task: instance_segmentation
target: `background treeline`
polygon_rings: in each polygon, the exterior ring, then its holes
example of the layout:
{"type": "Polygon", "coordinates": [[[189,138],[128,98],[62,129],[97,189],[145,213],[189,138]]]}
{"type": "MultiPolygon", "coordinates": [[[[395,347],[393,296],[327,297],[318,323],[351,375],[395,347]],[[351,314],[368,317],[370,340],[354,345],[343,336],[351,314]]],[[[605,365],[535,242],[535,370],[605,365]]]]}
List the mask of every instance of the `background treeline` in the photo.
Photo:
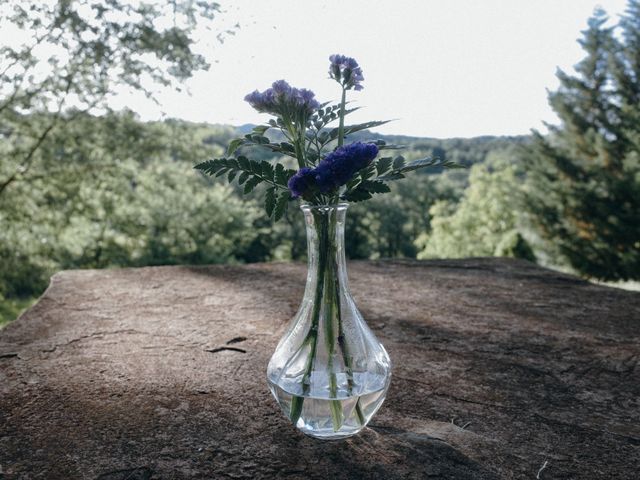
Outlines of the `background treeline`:
{"type": "MultiPolygon", "coordinates": [[[[0,275],[0,292],[5,299],[22,299],[39,295],[46,286],[50,275],[59,269],[178,264],[195,264],[305,259],[306,252],[305,235],[301,214],[294,208],[290,210],[284,222],[274,225],[264,217],[262,206],[252,197],[243,197],[237,188],[204,177],[192,169],[194,163],[213,156],[222,156],[230,139],[242,134],[246,128],[198,124],[175,120],[141,123],[131,111],[100,116],[83,115],[52,133],[37,153],[49,167],[15,182],[0,197],[0,254],[4,262],[0,275]]],[[[350,258],[441,256],[426,249],[436,248],[430,237],[432,222],[455,210],[471,180],[486,178],[492,168],[512,162],[517,148],[530,140],[526,137],[439,140],[366,134],[361,138],[379,138],[407,145],[405,156],[409,159],[432,155],[454,159],[472,169],[415,175],[396,185],[392,193],[363,204],[353,204],[348,216],[347,253],[350,258]]],[[[485,251],[475,247],[473,235],[469,240],[471,254],[485,255],[485,251]]],[[[5,177],[11,173],[0,168],[0,176],[5,177]]],[[[34,116],[32,122],[45,121],[34,116]]]]}
{"type": "MultiPolygon", "coordinates": [[[[46,62],[51,68],[45,69],[29,44],[0,48],[0,322],[11,319],[47,286],[50,275],[59,269],[286,260],[302,260],[306,253],[302,216],[292,207],[284,221],[274,225],[264,217],[261,204],[232,187],[197,174],[191,165],[211,157],[223,156],[229,140],[252,128],[197,124],[176,120],[141,123],[132,111],[112,112],[108,100],[118,85],[149,93],[144,78],[168,86],[207,66],[205,60],[191,50],[194,22],[212,20],[216,5],[205,2],[177,1],[181,8],[167,13],[165,1],[133,7],[121,0],[94,0],[92,18],[81,1],[40,2],[0,0],[0,18],[24,29],[37,44],[53,43],[70,54],[46,62]],[[153,31],[154,20],[179,12],[184,18],[164,31],[153,31]],[[137,7],[136,15],[104,16],[104,11],[130,12],[137,7]]],[[[395,184],[391,193],[349,208],[346,240],[347,255],[354,259],[389,257],[429,258],[497,255],[519,257],[593,278],[614,281],[640,278],[640,0],[630,0],[626,14],[613,25],[600,10],[591,18],[580,42],[586,54],[574,73],[558,72],[561,87],[549,97],[561,121],[544,135],[439,140],[363,133],[348,140],[377,138],[408,147],[402,154],[409,160],[430,155],[464,164],[469,169],[420,173],[395,184]]],[[[267,160],[269,153],[248,150],[242,153],[267,160]]]]}

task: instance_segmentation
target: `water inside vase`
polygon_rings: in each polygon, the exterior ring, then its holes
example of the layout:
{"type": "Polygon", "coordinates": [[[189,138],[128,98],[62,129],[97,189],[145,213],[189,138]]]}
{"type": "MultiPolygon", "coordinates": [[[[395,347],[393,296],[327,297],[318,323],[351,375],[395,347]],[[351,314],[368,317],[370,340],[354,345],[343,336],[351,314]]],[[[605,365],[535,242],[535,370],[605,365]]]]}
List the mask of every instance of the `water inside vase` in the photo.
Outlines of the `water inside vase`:
{"type": "Polygon", "coordinates": [[[324,397],[320,392],[327,392],[329,388],[321,388],[304,396],[300,391],[288,391],[268,378],[270,390],[286,416],[295,421],[296,427],[306,434],[314,437],[326,439],[337,439],[347,437],[358,433],[369,421],[384,401],[388,385],[388,377],[369,373],[355,374],[353,383],[364,387],[355,389],[352,394],[344,390],[339,390],[335,398],[324,397]]]}

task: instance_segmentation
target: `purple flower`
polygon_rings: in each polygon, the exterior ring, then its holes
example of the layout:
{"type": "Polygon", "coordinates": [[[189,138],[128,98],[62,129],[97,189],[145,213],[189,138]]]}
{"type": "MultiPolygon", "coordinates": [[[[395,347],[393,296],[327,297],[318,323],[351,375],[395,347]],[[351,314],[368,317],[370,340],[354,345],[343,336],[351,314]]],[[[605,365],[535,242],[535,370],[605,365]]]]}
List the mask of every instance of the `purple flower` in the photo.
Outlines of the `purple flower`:
{"type": "Polygon", "coordinates": [[[378,149],[376,145],[359,142],[340,147],[319,162],[318,166],[314,170],[315,180],[320,192],[326,193],[340,186],[345,184],[360,170],[368,166],[378,153],[378,149]]]}
{"type": "Polygon", "coordinates": [[[266,113],[289,118],[308,118],[313,112],[319,108],[319,103],[315,98],[315,94],[310,90],[291,87],[285,80],[278,80],[271,85],[273,86],[263,92],[255,91],[245,96],[245,100],[255,109],[259,112],[266,113]]]}
{"type": "Polygon", "coordinates": [[[363,73],[356,60],[352,58],[337,54],[335,54],[330,56],[330,63],[331,61],[329,72],[330,76],[347,89],[363,90],[361,83],[364,79],[363,73]]]}
{"type": "Polygon", "coordinates": [[[277,80],[279,81],[275,81],[272,85],[272,90],[277,96],[284,97],[292,92],[292,87],[284,80],[277,80]]]}
{"type": "Polygon", "coordinates": [[[378,154],[378,147],[374,144],[356,142],[339,148],[327,156],[314,168],[305,167],[301,169],[289,179],[288,186],[294,198],[302,197],[308,199],[306,194],[312,194],[314,190],[323,193],[327,193],[347,183],[360,170],[368,166],[378,154]]]}
{"type": "Polygon", "coordinates": [[[314,186],[315,182],[314,174],[312,169],[308,167],[303,167],[288,180],[288,187],[294,199],[295,198],[304,197],[305,194],[314,186]]]}

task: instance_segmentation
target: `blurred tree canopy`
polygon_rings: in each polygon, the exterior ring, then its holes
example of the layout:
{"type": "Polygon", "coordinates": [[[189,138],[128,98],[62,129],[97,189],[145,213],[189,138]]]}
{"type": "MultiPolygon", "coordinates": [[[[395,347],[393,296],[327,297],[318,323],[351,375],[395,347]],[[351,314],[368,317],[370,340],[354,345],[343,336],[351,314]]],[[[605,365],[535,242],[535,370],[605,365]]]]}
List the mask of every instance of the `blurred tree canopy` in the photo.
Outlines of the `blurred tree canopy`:
{"type": "Polygon", "coordinates": [[[56,155],[42,154],[52,130],[76,120],[84,113],[108,110],[108,100],[121,88],[143,91],[150,98],[156,85],[175,86],[198,70],[209,68],[205,58],[193,51],[193,32],[199,24],[210,22],[220,6],[214,2],[186,0],[131,2],[120,0],[92,0],[22,1],[0,0],[0,22],[3,26],[3,45],[0,49],[0,132],[3,142],[1,153],[0,195],[4,195],[8,187],[15,182],[28,180],[32,173],[49,175],[59,171],[65,163],[56,155]]]}
{"type": "MultiPolygon", "coordinates": [[[[0,20],[3,44],[0,50],[0,234],[0,302],[6,315],[23,305],[22,297],[39,293],[46,285],[48,274],[63,266],[100,266],[118,263],[127,240],[122,231],[115,233],[112,226],[116,217],[130,215],[138,221],[137,213],[126,212],[123,203],[127,198],[123,183],[142,163],[148,175],[159,175],[159,183],[151,189],[148,176],[138,180],[149,193],[166,183],[167,171],[162,177],[147,164],[166,153],[167,145],[159,146],[159,131],[147,128],[130,115],[112,115],[109,108],[109,99],[122,90],[141,91],[152,99],[156,88],[176,86],[196,71],[208,68],[206,60],[194,50],[194,34],[197,27],[209,27],[219,7],[216,2],[184,0],[133,2],[121,0],[68,0],[22,1],[0,0],[0,20]],[[105,115],[99,123],[91,113],[105,115]],[[5,295],[18,299],[3,302],[5,295]],[[110,129],[106,136],[102,128],[110,129]]],[[[223,246],[220,252],[202,253],[206,257],[225,258],[228,254],[223,246]]],[[[204,156],[207,144],[194,151],[204,156]]],[[[149,226],[157,220],[157,214],[148,222],[149,226]]],[[[179,254],[188,255],[184,247],[179,254]]],[[[139,237],[134,243],[141,248],[139,237]]],[[[146,252],[139,256],[154,257],[146,252]]]]}
{"type": "Polygon", "coordinates": [[[536,258],[530,245],[525,239],[527,228],[521,213],[524,208],[524,190],[522,186],[523,174],[512,161],[513,152],[505,151],[491,153],[485,162],[474,165],[470,170],[469,183],[459,203],[455,205],[446,201],[438,201],[431,208],[432,221],[430,233],[423,233],[415,242],[423,248],[417,258],[456,258],[480,256],[512,256],[534,261],[536,258]]]}
{"type": "Polygon", "coordinates": [[[591,18],[580,42],[587,56],[575,67],[576,75],[558,71],[561,87],[550,95],[550,103],[562,121],[560,126],[549,126],[550,135],[544,136],[537,132],[526,157],[528,167],[528,202],[535,228],[552,248],[559,252],[557,263],[568,263],[573,269],[587,276],[610,280],[640,279],[640,1],[631,0],[625,15],[616,26],[607,26],[608,17],[600,10],[591,18]]]}

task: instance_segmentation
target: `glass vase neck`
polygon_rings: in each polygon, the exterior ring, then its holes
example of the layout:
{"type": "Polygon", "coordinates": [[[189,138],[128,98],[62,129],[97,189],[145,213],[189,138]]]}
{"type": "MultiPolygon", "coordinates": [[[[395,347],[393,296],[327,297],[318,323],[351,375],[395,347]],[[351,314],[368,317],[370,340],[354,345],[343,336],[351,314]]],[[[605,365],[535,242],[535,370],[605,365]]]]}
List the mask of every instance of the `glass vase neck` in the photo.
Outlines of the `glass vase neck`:
{"type": "MultiPolygon", "coordinates": [[[[304,214],[307,237],[308,263],[307,290],[317,291],[317,281],[325,278],[347,293],[348,289],[344,240],[346,212],[349,205],[345,203],[331,205],[302,205],[301,209],[304,214]]],[[[331,293],[324,290],[323,296],[331,293]]]]}

